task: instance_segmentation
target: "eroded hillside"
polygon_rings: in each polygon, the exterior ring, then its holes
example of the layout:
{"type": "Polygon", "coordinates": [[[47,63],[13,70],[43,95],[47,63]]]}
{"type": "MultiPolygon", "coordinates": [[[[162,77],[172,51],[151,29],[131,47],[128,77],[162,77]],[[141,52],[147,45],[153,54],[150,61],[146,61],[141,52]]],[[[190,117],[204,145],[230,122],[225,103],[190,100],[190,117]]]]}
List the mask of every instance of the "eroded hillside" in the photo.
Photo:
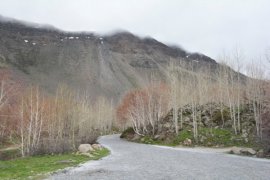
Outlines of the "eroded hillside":
{"type": "Polygon", "coordinates": [[[177,62],[175,63],[196,61],[196,67],[209,66],[213,69],[217,68],[217,63],[212,59],[206,56],[195,53],[189,53],[184,50],[177,47],[170,47],[151,38],[141,38],[126,32],[121,32],[110,35],[102,36],[90,33],[76,33],[66,32],[55,29],[51,29],[44,27],[36,27],[32,25],[25,25],[16,21],[2,21],[0,24],[0,50],[1,68],[7,67],[24,79],[28,82],[32,83],[36,83],[50,92],[54,92],[59,83],[66,84],[73,88],[82,92],[87,92],[92,96],[104,95],[110,98],[112,97],[117,100],[123,93],[132,88],[139,87],[148,83],[152,74],[154,74],[156,79],[161,80],[165,79],[164,67],[170,62],[177,62]]]}

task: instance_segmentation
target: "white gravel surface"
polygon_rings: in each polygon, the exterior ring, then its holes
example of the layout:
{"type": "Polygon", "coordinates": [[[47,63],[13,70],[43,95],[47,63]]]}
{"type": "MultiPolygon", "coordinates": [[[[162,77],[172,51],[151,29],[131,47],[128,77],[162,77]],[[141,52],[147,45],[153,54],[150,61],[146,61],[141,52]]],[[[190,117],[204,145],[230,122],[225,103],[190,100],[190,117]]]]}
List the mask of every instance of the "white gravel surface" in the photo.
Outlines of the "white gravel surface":
{"type": "Polygon", "coordinates": [[[100,137],[99,141],[102,145],[110,149],[111,155],[97,161],[90,161],[78,167],[69,169],[65,171],[53,175],[48,179],[54,179],[95,180],[159,180],[182,179],[214,179],[219,180],[224,179],[228,180],[232,179],[247,180],[270,180],[270,160],[265,159],[261,159],[231,155],[222,153],[223,151],[212,150],[203,148],[176,148],[139,144],[125,141],[120,139],[118,134],[100,137]]]}

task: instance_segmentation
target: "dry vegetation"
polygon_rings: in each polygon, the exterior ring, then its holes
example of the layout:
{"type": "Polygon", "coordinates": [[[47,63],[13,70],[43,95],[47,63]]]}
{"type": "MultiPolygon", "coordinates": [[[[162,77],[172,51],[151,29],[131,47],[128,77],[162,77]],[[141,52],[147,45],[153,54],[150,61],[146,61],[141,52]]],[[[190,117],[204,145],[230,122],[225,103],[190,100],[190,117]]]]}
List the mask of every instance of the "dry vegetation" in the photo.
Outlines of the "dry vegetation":
{"type": "Polygon", "coordinates": [[[51,153],[60,153],[75,150],[80,143],[93,143],[100,134],[108,133],[111,131],[114,113],[111,102],[104,98],[100,97],[93,101],[91,101],[89,97],[80,95],[72,91],[66,86],[59,86],[55,95],[53,96],[45,93],[37,86],[32,86],[28,88],[19,87],[18,83],[14,83],[7,75],[1,77],[0,83],[1,87],[0,93],[0,125],[0,141],[2,145],[5,142],[21,143],[21,156],[26,156],[38,154],[51,153]]]}
{"type": "Polygon", "coordinates": [[[242,110],[245,106],[252,110],[252,115],[256,125],[256,137],[262,142],[269,144],[269,111],[269,82],[264,77],[263,70],[256,64],[246,67],[248,78],[240,73],[242,66],[240,65],[241,57],[237,51],[232,57],[224,56],[222,60],[232,59],[236,63],[235,70],[225,63],[222,63],[214,73],[210,66],[200,66],[199,62],[195,60],[185,64],[170,64],[167,69],[167,87],[163,86],[151,85],[146,88],[135,90],[130,92],[124,97],[117,110],[117,120],[122,123],[130,124],[138,135],[143,136],[157,133],[159,123],[171,109],[173,118],[171,123],[174,124],[175,134],[177,135],[183,127],[183,110],[186,105],[191,106],[193,138],[197,141],[199,129],[198,125],[202,119],[200,108],[204,105],[210,105],[210,116],[213,122],[213,113],[211,113],[211,109],[215,110],[217,105],[220,110],[220,119],[223,128],[225,121],[225,108],[229,110],[229,117],[232,122],[231,128],[235,135],[240,135],[245,132],[242,128],[241,117],[242,110]]]}
{"type": "MultiPolygon", "coordinates": [[[[129,91],[123,98],[116,110],[117,122],[117,126],[124,129],[131,126],[138,135],[155,135],[159,128],[160,123],[169,112],[172,112],[172,123],[176,136],[183,129],[184,117],[184,110],[187,105],[191,107],[192,125],[192,136],[197,141],[202,119],[200,107],[207,104],[210,106],[210,115],[213,121],[211,110],[215,110],[217,104],[220,110],[220,121],[223,127],[225,123],[225,116],[229,116],[230,120],[232,121],[231,128],[236,135],[240,135],[243,133],[241,117],[242,109],[247,106],[252,110],[256,126],[256,137],[265,143],[269,145],[270,130],[269,109],[269,88],[269,82],[264,79],[264,75],[262,70],[259,66],[253,65],[246,67],[248,78],[239,73],[243,66],[240,66],[240,57],[237,53],[232,57],[223,56],[223,60],[231,58],[238,62],[233,70],[225,63],[221,64],[215,72],[211,66],[200,66],[199,62],[194,60],[187,63],[173,64],[172,62],[165,70],[167,79],[166,83],[153,81],[146,87],[129,91]],[[227,109],[229,114],[224,114],[227,109]]],[[[0,143],[15,141],[17,144],[19,141],[22,156],[27,156],[36,154],[53,153],[60,153],[73,150],[81,143],[93,143],[100,134],[110,133],[113,127],[114,111],[114,107],[111,101],[102,97],[98,97],[94,101],[86,95],[80,95],[65,86],[61,84],[54,95],[49,95],[37,86],[31,86],[26,88],[17,81],[14,80],[9,72],[2,69],[0,76],[0,143]]]]}
{"type": "Polygon", "coordinates": [[[168,110],[168,90],[169,90],[167,86],[163,84],[154,85],[144,89],[136,90],[129,92],[123,99],[122,104],[118,107],[117,111],[117,115],[119,122],[123,126],[127,126],[126,123],[132,123],[135,132],[140,135],[147,133],[155,134],[159,122],[164,115],[168,110]]]}

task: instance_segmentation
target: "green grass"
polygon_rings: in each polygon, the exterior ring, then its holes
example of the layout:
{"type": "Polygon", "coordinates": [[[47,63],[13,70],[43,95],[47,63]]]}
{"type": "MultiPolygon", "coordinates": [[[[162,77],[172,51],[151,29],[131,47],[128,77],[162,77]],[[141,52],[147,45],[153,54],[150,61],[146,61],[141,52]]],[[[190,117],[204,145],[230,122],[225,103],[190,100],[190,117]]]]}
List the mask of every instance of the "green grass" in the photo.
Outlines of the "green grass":
{"type": "Polygon", "coordinates": [[[207,146],[211,146],[220,145],[224,147],[235,146],[249,147],[253,147],[256,146],[256,145],[252,139],[248,139],[250,140],[247,142],[245,142],[244,138],[241,137],[241,135],[235,135],[232,131],[232,130],[227,129],[201,128],[199,130],[199,137],[198,144],[200,145],[207,146]],[[201,137],[204,137],[204,140],[202,141],[199,140],[203,138],[201,137]]]}
{"type": "Polygon", "coordinates": [[[152,144],[166,146],[176,146],[182,143],[185,139],[189,138],[189,139],[193,140],[193,135],[191,130],[188,130],[186,129],[179,132],[178,136],[170,137],[172,138],[167,138],[167,139],[163,141],[159,140],[156,140],[149,136],[145,136],[140,139],[139,142],[141,143],[148,144],[152,144]]]}
{"type": "Polygon", "coordinates": [[[148,144],[152,144],[161,145],[162,143],[162,142],[158,140],[155,140],[151,137],[149,136],[145,136],[141,138],[140,141],[141,143],[148,144]]]}
{"type": "Polygon", "coordinates": [[[188,138],[189,139],[193,140],[193,134],[191,130],[183,129],[185,130],[180,131],[178,135],[179,136],[176,136],[173,140],[173,141],[172,145],[175,146],[180,144],[184,142],[184,140],[188,138]]]}
{"type": "Polygon", "coordinates": [[[75,166],[81,163],[91,160],[97,160],[109,154],[109,150],[105,149],[99,150],[98,150],[94,153],[92,158],[85,156],[81,155],[77,155],[70,153],[58,155],[47,155],[37,156],[22,158],[6,161],[0,161],[0,179],[28,179],[29,176],[37,178],[49,172],[54,172],[54,171],[68,167],[75,166]],[[63,160],[67,160],[71,162],[66,163],[62,163],[58,161],[65,161],[63,160]]]}
{"type": "MultiPolygon", "coordinates": [[[[235,135],[234,132],[233,133],[231,129],[226,129],[204,128],[200,128],[198,131],[198,137],[197,141],[194,139],[192,130],[190,129],[185,129],[180,131],[178,135],[172,136],[167,138],[163,141],[155,139],[151,136],[144,136],[137,140],[135,141],[139,143],[150,144],[169,146],[172,146],[183,145],[183,143],[187,138],[192,140],[192,146],[197,145],[201,146],[214,147],[229,147],[233,146],[248,147],[257,148],[259,145],[251,138],[248,139],[247,143],[244,138],[239,135],[235,135]]],[[[126,130],[124,138],[128,134],[130,130],[126,130]]]]}

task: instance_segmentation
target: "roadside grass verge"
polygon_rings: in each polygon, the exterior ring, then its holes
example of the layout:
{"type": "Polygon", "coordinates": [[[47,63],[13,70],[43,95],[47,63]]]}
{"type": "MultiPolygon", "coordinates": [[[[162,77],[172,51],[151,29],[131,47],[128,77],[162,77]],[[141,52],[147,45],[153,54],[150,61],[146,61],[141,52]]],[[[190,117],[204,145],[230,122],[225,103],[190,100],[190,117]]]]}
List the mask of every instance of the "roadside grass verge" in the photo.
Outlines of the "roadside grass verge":
{"type": "Polygon", "coordinates": [[[44,155],[21,158],[5,161],[0,161],[0,179],[27,179],[30,177],[37,179],[41,176],[54,171],[68,167],[72,167],[90,160],[97,160],[110,154],[108,149],[104,148],[100,150],[96,150],[93,154],[92,152],[93,157],[89,157],[82,155],[76,155],[75,153],[71,153],[55,155],[44,155]]]}
{"type": "Polygon", "coordinates": [[[192,142],[191,146],[214,147],[231,147],[233,146],[244,147],[261,148],[259,144],[251,137],[249,137],[247,142],[241,135],[236,135],[229,129],[224,129],[204,128],[200,128],[198,134],[198,139],[196,140],[194,139],[192,130],[190,129],[186,129],[179,131],[179,135],[169,136],[165,137],[163,140],[156,138],[153,136],[145,135],[147,136],[140,136],[139,138],[133,139],[134,135],[134,131],[133,133],[130,128],[128,129],[122,133],[121,137],[127,139],[127,140],[139,143],[159,145],[166,146],[172,146],[172,147],[180,145],[185,145],[184,142],[186,139],[190,139],[192,142]]]}

